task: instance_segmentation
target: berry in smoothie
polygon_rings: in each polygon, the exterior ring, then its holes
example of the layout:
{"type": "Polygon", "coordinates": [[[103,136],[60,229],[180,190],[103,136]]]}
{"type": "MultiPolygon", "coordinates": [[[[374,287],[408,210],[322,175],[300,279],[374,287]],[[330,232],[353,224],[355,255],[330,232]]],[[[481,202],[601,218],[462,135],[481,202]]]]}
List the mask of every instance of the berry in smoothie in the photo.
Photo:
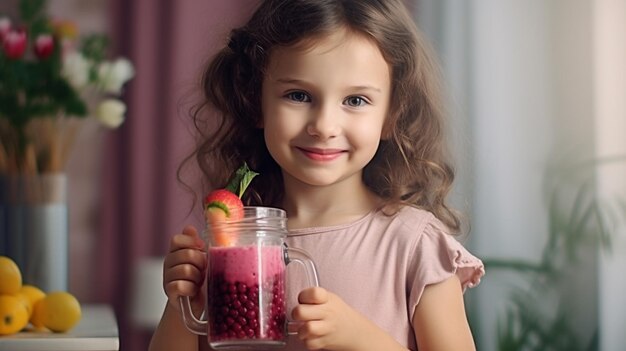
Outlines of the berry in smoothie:
{"type": "Polygon", "coordinates": [[[284,294],[285,272],[281,246],[258,246],[253,245],[240,247],[210,247],[209,282],[208,304],[209,308],[209,331],[212,342],[245,339],[275,341],[283,341],[285,334],[285,298],[284,294]]]}

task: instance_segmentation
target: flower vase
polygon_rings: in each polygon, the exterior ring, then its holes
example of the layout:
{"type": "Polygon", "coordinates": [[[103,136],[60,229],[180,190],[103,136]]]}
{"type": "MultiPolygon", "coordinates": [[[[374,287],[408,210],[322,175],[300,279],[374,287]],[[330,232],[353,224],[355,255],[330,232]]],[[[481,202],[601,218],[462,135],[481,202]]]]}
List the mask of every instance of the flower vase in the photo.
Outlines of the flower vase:
{"type": "Polygon", "coordinates": [[[49,174],[21,175],[6,175],[0,176],[0,254],[12,258],[18,265],[22,273],[23,283],[34,285],[46,292],[61,290],[68,291],[68,260],[69,254],[67,184],[67,175],[63,173],[51,173],[49,174]]]}

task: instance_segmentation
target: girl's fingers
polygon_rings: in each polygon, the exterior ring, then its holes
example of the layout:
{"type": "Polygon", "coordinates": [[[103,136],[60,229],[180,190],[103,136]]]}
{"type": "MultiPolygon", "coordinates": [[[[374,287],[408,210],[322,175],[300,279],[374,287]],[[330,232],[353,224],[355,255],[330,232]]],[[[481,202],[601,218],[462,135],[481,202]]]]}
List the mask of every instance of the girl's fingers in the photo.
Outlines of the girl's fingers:
{"type": "Polygon", "coordinates": [[[170,241],[170,247],[169,251],[172,252],[182,249],[187,248],[192,248],[203,249],[205,245],[204,240],[201,239],[195,227],[191,226],[186,226],[181,234],[174,235],[170,241]]]}
{"type": "Polygon", "coordinates": [[[192,305],[196,301],[195,306],[205,299],[200,298],[202,285],[204,278],[203,272],[202,272],[192,265],[186,264],[182,264],[172,267],[164,272],[164,290],[169,300],[178,311],[179,307],[179,303],[178,298],[181,296],[188,296],[192,298],[192,305]]]}
{"type": "Polygon", "coordinates": [[[321,306],[328,303],[330,299],[330,294],[326,289],[318,287],[312,287],[303,290],[299,293],[298,298],[299,305],[296,306],[292,311],[292,318],[297,321],[306,321],[321,320],[326,317],[327,306],[321,306]]]}
{"type": "Polygon", "coordinates": [[[169,254],[165,257],[163,277],[164,287],[167,296],[171,298],[175,298],[181,295],[186,296],[196,296],[198,288],[204,280],[204,273],[206,265],[206,255],[201,251],[193,249],[180,250],[169,254]]]}
{"type": "Polygon", "coordinates": [[[325,289],[320,287],[313,287],[302,290],[299,294],[298,299],[299,304],[292,310],[292,318],[297,321],[317,321],[325,319],[327,316],[328,304],[332,295],[325,289]]]}
{"type": "Polygon", "coordinates": [[[319,338],[323,336],[328,334],[330,331],[328,327],[328,324],[321,321],[311,321],[302,324],[298,330],[298,336],[300,340],[303,340],[319,338]]]}
{"type": "Polygon", "coordinates": [[[195,238],[196,244],[201,245],[201,247],[204,247],[205,243],[205,241],[200,237],[199,233],[195,227],[191,225],[188,225],[183,229],[182,234],[187,235],[195,238]]]}
{"type": "Polygon", "coordinates": [[[204,281],[204,277],[203,272],[198,269],[195,266],[187,264],[180,264],[182,265],[177,265],[165,271],[164,274],[163,280],[166,284],[170,282],[179,281],[188,281],[193,283],[199,285],[204,281]]]}
{"type": "Polygon", "coordinates": [[[320,320],[324,319],[325,315],[324,310],[317,305],[313,305],[301,304],[292,309],[291,313],[293,320],[301,322],[313,321],[320,320]]]}
{"type": "Polygon", "coordinates": [[[163,266],[165,271],[175,266],[183,264],[189,264],[194,266],[203,271],[207,264],[207,260],[206,253],[198,249],[180,249],[170,253],[165,257],[163,266]]]}
{"type": "Polygon", "coordinates": [[[329,299],[329,294],[327,290],[323,288],[319,287],[311,287],[301,291],[298,296],[298,302],[301,304],[323,304],[328,303],[329,299]]]}
{"type": "Polygon", "coordinates": [[[199,237],[198,231],[197,230],[194,226],[190,225],[186,225],[182,232],[182,233],[186,235],[199,237]]]}
{"type": "Polygon", "coordinates": [[[167,295],[171,298],[175,298],[180,295],[193,296],[197,293],[198,287],[204,281],[204,274],[207,264],[206,252],[202,250],[203,248],[203,242],[199,237],[196,229],[192,226],[188,226],[183,229],[183,233],[179,234],[173,236],[170,242],[170,253],[166,255],[163,265],[163,275],[164,289],[167,295]]]}
{"type": "Polygon", "coordinates": [[[183,280],[174,280],[176,281],[171,281],[165,284],[164,288],[167,296],[171,299],[175,299],[181,296],[188,296],[192,297],[197,295],[199,292],[199,286],[195,283],[191,281],[183,280]]]}
{"type": "Polygon", "coordinates": [[[170,241],[170,249],[164,260],[163,269],[163,284],[164,290],[171,304],[178,310],[179,306],[178,298],[181,296],[187,296],[192,297],[192,305],[198,305],[197,300],[201,300],[201,287],[204,280],[204,274],[207,264],[207,259],[204,242],[200,237],[195,227],[191,226],[186,226],[181,233],[173,236],[170,241]]]}

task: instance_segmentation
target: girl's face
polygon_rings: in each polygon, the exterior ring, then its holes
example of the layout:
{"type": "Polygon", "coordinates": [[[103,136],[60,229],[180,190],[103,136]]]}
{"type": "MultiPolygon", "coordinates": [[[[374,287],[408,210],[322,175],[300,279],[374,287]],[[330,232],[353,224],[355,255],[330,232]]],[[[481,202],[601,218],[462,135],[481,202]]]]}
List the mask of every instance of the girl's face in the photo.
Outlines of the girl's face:
{"type": "Polygon", "coordinates": [[[384,123],[388,114],[391,86],[390,69],[377,46],[365,36],[342,30],[317,40],[309,47],[280,47],[272,51],[263,83],[262,98],[263,125],[266,144],[270,153],[283,170],[286,182],[292,179],[313,186],[328,186],[349,180],[361,182],[362,170],[374,156],[379,144],[384,123]]]}

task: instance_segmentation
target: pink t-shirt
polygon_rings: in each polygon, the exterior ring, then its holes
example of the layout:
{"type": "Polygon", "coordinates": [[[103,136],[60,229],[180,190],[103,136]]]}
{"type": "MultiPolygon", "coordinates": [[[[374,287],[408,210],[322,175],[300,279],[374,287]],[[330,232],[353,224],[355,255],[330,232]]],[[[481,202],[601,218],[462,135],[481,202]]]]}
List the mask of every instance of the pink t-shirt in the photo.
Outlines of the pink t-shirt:
{"type": "MultiPolygon", "coordinates": [[[[448,233],[445,226],[429,212],[411,207],[406,207],[393,216],[387,216],[377,210],[352,223],[336,226],[290,230],[287,245],[305,250],[315,260],[321,286],[338,295],[346,302],[391,335],[401,344],[412,350],[417,350],[412,324],[412,318],[425,286],[443,281],[455,274],[459,277],[464,288],[476,286],[484,274],[484,267],[481,261],[468,252],[455,238],[448,233]]],[[[288,280],[290,305],[288,311],[294,306],[298,292],[307,285],[303,277],[304,272],[299,265],[289,264],[288,269],[288,280]]],[[[290,336],[286,351],[306,350],[296,336],[290,336]]]]}

